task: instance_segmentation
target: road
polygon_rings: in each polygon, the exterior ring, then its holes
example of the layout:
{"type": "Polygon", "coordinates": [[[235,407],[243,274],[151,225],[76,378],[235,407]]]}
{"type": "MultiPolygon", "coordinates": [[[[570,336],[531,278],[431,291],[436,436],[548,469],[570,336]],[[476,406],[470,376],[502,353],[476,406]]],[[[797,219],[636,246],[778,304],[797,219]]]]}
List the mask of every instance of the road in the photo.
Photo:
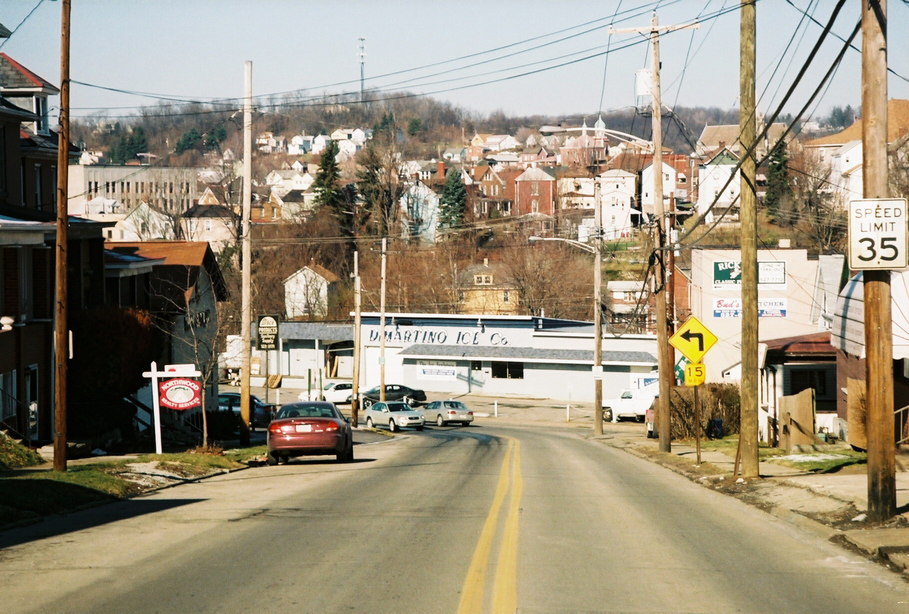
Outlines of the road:
{"type": "Polygon", "coordinates": [[[480,424],[469,428],[430,428],[378,444],[356,446],[357,462],[345,465],[317,457],[275,467],[258,467],[0,533],[0,606],[5,613],[287,612],[321,614],[336,612],[476,614],[482,612],[561,613],[596,612],[909,612],[909,587],[899,576],[748,505],[699,486],[659,466],[582,436],[582,430],[480,424]]]}

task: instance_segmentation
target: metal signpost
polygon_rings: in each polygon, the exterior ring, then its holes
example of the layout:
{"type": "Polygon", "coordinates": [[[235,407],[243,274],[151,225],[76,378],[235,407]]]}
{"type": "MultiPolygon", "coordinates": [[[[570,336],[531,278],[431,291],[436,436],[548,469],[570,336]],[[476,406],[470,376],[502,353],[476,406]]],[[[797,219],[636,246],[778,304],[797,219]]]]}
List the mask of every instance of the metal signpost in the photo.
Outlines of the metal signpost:
{"type": "Polygon", "coordinates": [[[717,337],[694,316],[690,316],[669,340],[670,344],[681,352],[689,362],[684,365],[684,384],[693,388],[693,399],[695,419],[696,459],[697,464],[701,464],[700,429],[700,409],[698,387],[704,383],[706,378],[706,368],[700,361],[706,353],[717,341],[717,337]]]}

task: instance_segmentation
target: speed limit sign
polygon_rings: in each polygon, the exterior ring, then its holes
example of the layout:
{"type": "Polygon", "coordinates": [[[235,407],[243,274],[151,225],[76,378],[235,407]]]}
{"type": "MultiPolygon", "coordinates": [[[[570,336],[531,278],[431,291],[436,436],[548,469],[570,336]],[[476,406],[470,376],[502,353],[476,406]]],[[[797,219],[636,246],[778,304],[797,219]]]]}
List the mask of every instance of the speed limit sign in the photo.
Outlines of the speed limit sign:
{"type": "Polygon", "coordinates": [[[907,199],[862,199],[850,201],[849,210],[848,242],[849,248],[849,265],[852,270],[896,269],[907,268],[907,199]]]}

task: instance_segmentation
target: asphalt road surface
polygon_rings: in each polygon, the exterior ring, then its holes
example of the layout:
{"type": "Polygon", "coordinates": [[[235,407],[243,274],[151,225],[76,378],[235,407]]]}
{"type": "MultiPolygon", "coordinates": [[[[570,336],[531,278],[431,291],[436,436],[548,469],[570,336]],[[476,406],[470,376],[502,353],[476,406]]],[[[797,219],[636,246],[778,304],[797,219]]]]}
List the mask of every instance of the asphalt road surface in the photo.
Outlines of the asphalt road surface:
{"type": "Polygon", "coordinates": [[[484,426],[428,428],[382,443],[357,446],[353,465],[314,456],[276,467],[254,468],[0,533],[0,609],[5,613],[313,613],[444,613],[741,612],[802,613],[909,612],[909,585],[896,574],[747,505],[694,484],[661,467],[583,437],[577,429],[484,426]]]}

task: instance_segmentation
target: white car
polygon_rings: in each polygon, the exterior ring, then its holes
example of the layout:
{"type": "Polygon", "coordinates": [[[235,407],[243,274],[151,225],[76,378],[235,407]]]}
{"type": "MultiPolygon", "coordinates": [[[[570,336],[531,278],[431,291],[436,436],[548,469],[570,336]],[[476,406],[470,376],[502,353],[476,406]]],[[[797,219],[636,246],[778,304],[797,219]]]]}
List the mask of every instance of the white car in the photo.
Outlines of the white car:
{"type": "Polygon", "coordinates": [[[304,391],[299,396],[299,400],[304,401],[318,400],[327,401],[336,404],[350,404],[352,397],[352,383],[343,381],[333,381],[325,384],[322,390],[316,389],[310,392],[304,391]]]}
{"type": "Polygon", "coordinates": [[[423,408],[424,418],[431,422],[434,420],[437,426],[443,426],[450,423],[457,422],[467,427],[473,420],[473,413],[462,401],[448,400],[431,402],[423,408]]]}
{"type": "Polygon", "coordinates": [[[390,431],[395,432],[404,427],[413,427],[420,432],[424,427],[424,417],[422,412],[411,408],[408,404],[401,401],[389,401],[383,402],[379,401],[374,403],[364,410],[365,423],[368,428],[374,428],[380,425],[388,427],[390,431]]]}

